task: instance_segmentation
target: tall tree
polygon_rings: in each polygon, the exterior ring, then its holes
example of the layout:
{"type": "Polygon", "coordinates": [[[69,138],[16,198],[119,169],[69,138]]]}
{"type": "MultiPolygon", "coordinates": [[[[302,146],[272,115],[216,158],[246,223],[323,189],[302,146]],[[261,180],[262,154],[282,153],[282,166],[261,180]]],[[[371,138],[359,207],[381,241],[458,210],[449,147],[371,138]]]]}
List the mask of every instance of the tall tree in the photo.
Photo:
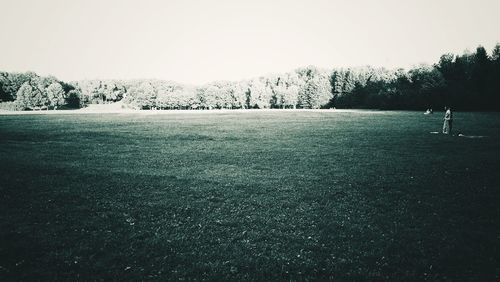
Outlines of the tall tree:
{"type": "Polygon", "coordinates": [[[17,93],[17,97],[16,101],[21,108],[25,109],[40,109],[49,105],[48,99],[43,90],[39,89],[40,84],[31,82],[25,82],[19,89],[17,93]]]}
{"type": "Polygon", "coordinates": [[[53,83],[49,85],[46,89],[47,97],[49,104],[53,109],[57,109],[57,108],[65,103],[65,93],[62,86],[57,82],[53,82],[53,83]]]}

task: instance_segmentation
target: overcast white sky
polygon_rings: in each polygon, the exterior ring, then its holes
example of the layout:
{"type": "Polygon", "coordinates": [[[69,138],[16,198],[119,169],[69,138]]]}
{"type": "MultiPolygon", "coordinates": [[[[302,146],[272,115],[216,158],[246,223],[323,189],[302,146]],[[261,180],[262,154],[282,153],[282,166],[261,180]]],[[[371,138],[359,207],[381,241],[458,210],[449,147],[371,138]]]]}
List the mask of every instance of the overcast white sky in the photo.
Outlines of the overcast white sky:
{"type": "Polygon", "coordinates": [[[406,68],[421,63],[434,63],[445,52],[461,53],[467,49],[472,51],[481,44],[490,52],[494,45],[500,41],[500,0],[308,0],[275,1],[271,0],[157,0],[31,0],[0,0],[0,71],[34,71],[42,75],[52,74],[62,80],[74,80],[90,78],[157,78],[192,83],[202,83],[214,80],[237,80],[277,72],[289,71],[300,66],[314,65],[325,68],[367,65],[406,68]]]}

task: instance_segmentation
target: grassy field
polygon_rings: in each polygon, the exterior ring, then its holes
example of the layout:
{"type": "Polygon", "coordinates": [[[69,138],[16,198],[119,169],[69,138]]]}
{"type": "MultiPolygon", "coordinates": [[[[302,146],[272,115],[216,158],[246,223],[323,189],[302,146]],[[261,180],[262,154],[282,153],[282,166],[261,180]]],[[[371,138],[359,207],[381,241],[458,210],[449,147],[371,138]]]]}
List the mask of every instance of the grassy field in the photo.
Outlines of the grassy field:
{"type": "Polygon", "coordinates": [[[491,281],[500,279],[500,113],[455,113],[455,131],[486,138],[468,138],[429,133],[442,130],[442,113],[426,116],[416,112],[374,112],[252,111],[215,113],[44,115],[0,116],[0,280],[234,280],[462,280],[491,281]]]}

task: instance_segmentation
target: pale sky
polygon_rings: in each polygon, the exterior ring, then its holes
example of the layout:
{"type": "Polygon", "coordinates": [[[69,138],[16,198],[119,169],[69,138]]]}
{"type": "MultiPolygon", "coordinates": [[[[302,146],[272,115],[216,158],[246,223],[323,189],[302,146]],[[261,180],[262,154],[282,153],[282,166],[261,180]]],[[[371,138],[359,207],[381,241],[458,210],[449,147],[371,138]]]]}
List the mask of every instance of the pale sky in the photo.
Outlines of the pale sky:
{"type": "Polygon", "coordinates": [[[188,83],[203,83],[215,80],[238,80],[273,73],[290,71],[301,66],[313,65],[326,68],[370,65],[390,68],[401,67],[407,68],[420,63],[435,63],[444,52],[460,54],[467,49],[473,52],[478,45],[484,46],[490,53],[495,44],[500,42],[500,0],[301,0],[276,1],[270,0],[136,0],[0,0],[0,71],[34,71],[42,75],[53,75],[63,80],[153,78],[171,80],[188,83]]]}

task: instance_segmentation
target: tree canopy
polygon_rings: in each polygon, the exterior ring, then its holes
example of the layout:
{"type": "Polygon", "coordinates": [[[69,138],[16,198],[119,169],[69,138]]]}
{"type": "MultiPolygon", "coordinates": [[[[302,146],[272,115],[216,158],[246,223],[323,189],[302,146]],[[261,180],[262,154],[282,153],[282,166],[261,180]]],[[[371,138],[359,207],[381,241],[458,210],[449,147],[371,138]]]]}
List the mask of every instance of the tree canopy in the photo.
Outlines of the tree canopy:
{"type": "Polygon", "coordinates": [[[62,107],[78,108],[90,104],[112,103],[122,100],[127,106],[138,109],[210,109],[297,108],[311,109],[336,107],[345,108],[399,109],[418,110],[429,108],[442,108],[445,104],[463,110],[500,110],[500,44],[496,44],[490,55],[484,47],[480,46],[473,53],[465,51],[462,55],[444,54],[435,65],[420,65],[407,70],[366,67],[321,69],[311,66],[301,68],[285,73],[268,75],[240,81],[216,81],[203,85],[196,86],[161,80],[86,80],[71,82],[60,81],[53,77],[42,77],[32,72],[20,73],[0,72],[0,102],[15,103],[17,109],[56,109],[62,107]]]}

